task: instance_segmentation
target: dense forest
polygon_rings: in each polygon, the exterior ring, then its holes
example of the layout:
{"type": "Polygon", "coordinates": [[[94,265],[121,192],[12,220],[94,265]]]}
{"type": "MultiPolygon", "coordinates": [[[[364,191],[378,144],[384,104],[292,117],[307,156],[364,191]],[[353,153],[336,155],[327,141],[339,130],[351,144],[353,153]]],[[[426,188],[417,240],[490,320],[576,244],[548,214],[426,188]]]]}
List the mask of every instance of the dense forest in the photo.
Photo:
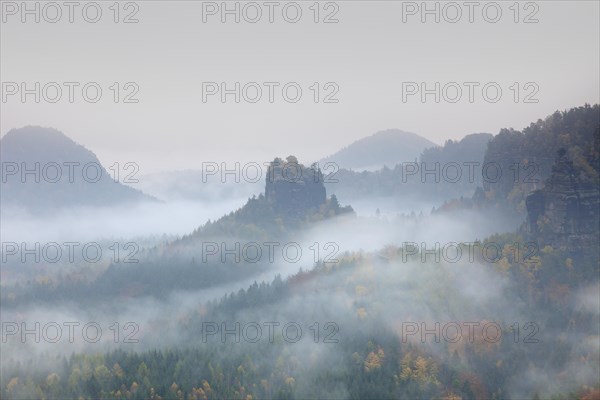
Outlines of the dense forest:
{"type": "MultiPolygon", "coordinates": [[[[3,319],[0,397],[8,399],[177,399],[432,398],[453,400],[542,398],[590,400],[600,398],[600,315],[598,305],[600,262],[599,238],[600,106],[585,105],[542,118],[521,131],[504,129],[496,135],[476,134],[422,152],[420,163],[479,162],[482,166],[494,163],[507,173],[505,179],[491,180],[480,167],[474,181],[427,183],[418,174],[403,182],[404,164],[371,172],[339,171],[333,184],[317,164],[305,167],[293,156],[274,159],[269,166],[263,193],[248,199],[245,205],[184,235],[140,239],[134,262],[128,264],[104,257],[101,261],[52,264],[15,259],[2,265],[3,281],[0,290],[3,319]],[[426,215],[360,216],[352,209],[350,198],[370,195],[403,196],[439,200],[438,207],[426,215]],[[102,327],[102,339],[95,343],[81,339],[81,327],[77,324],[74,342],[47,340],[48,331],[42,330],[42,340],[35,341],[31,328],[34,320],[61,325],[66,321],[95,322],[102,327]],[[301,172],[298,179],[288,180],[283,174],[290,166],[301,172]],[[291,243],[303,253],[296,258],[281,250],[291,243]],[[244,253],[250,243],[264,253],[244,253]],[[45,317],[49,309],[60,310],[60,317],[45,317]],[[23,321],[30,332],[23,341],[23,321]],[[268,246],[277,249],[266,258],[268,246]]],[[[110,249],[112,241],[104,240],[102,246],[110,249]]]]}
{"type": "MultiPolygon", "coordinates": [[[[32,360],[5,365],[12,378],[3,391],[3,397],[18,398],[42,397],[57,398],[171,398],[175,399],[234,398],[378,397],[389,398],[504,398],[517,377],[547,374],[546,379],[573,386],[569,392],[554,392],[553,398],[596,398],[600,389],[595,377],[600,371],[596,362],[597,350],[589,346],[597,337],[598,315],[587,305],[573,302],[575,293],[598,274],[598,251],[575,255],[547,248],[529,259],[517,260],[512,245],[522,239],[511,233],[492,238],[502,245],[502,256],[497,262],[487,263],[481,258],[472,266],[452,264],[420,264],[421,273],[429,276],[426,287],[415,286],[415,278],[393,279],[393,285],[403,290],[385,289],[390,269],[404,268],[400,248],[386,248],[385,255],[362,253],[345,255],[337,264],[318,264],[311,270],[297,273],[284,281],[278,277],[269,284],[256,284],[206,304],[200,311],[181,319],[177,329],[189,346],[146,351],[116,350],[99,354],[79,354],[66,358],[41,355],[34,370],[30,367],[32,360]],[[446,309],[459,322],[468,309],[472,322],[485,325],[479,305],[468,305],[469,299],[453,290],[465,268],[476,275],[475,268],[480,268],[504,283],[501,295],[518,311],[508,315],[527,315],[531,319],[514,320],[507,316],[494,320],[502,327],[501,340],[482,338],[482,331],[476,329],[472,339],[465,332],[460,341],[435,343],[435,334],[428,341],[401,342],[400,321],[409,321],[412,310],[388,308],[388,304],[410,296],[418,297],[431,309],[446,309]],[[224,343],[218,334],[205,343],[202,339],[202,321],[226,321],[231,328],[235,322],[265,321],[286,309],[289,321],[320,321],[320,336],[315,343],[315,330],[309,330],[301,342],[293,343],[283,340],[281,331],[276,330],[272,342],[263,339],[257,343],[235,343],[232,336],[224,343]],[[292,299],[294,304],[311,303],[325,298],[322,292],[342,292],[349,301],[334,313],[317,307],[291,310],[286,303],[292,299]],[[322,329],[328,321],[334,321],[338,330],[322,329]]],[[[535,398],[548,393],[527,393],[535,398]]],[[[485,313],[489,316],[498,312],[499,308],[485,313]]]]}

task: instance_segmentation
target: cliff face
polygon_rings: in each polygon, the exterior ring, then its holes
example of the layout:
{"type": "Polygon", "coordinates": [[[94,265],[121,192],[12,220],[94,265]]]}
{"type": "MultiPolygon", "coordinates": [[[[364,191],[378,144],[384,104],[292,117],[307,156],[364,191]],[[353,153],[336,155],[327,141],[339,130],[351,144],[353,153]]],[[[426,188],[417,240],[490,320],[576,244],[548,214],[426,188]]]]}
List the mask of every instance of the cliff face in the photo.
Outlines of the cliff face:
{"type": "Polygon", "coordinates": [[[598,245],[600,217],[600,194],[598,188],[598,182],[583,176],[582,172],[576,169],[566,155],[565,151],[561,149],[558,153],[550,178],[546,181],[543,189],[532,192],[526,199],[529,232],[541,241],[540,245],[548,244],[557,247],[577,248],[594,246],[598,245]]]}
{"type": "MultiPolygon", "coordinates": [[[[526,196],[537,189],[535,181],[544,181],[550,178],[555,160],[554,155],[562,148],[566,149],[574,164],[583,168],[588,176],[592,177],[591,168],[599,173],[600,161],[599,147],[600,105],[586,105],[561,112],[558,111],[532,124],[520,131],[509,129],[503,129],[489,142],[484,159],[484,165],[497,165],[503,174],[501,179],[484,179],[482,185],[486,195],[482,206],[492,206],[501,208],[510,213],[519,214],[526,210],[526,196]],[[518,179],[515,174],[515,170],[519,172],[518,179]]],[[[493,168],[488,172],[493,176],[493,168]]]]}
{"type": "Polygon", "coordinates": [[[290,156],[284,161],[278,157],[270,164],[266,180],[265,198],[268,204],[272,206],[275,211],[283,213],[289,216],[299,216],[304,214],[311,209],[317,209],[326,202],[326,192],[323,180],[323,176],[320,170],[312,167],[308,168],[299,163],[295,157],[290,156]]]}

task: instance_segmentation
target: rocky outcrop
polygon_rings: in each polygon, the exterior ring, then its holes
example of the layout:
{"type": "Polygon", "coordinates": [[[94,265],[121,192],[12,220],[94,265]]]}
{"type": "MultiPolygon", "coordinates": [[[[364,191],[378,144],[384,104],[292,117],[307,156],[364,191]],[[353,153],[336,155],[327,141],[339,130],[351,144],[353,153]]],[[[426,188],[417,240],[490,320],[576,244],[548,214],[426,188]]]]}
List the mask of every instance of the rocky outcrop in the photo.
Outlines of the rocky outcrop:
{"type": "Polygon", "coordinates": [[[543,189],[534,191],[526,199],[529,233],[539,240],[541,245],[549,244],[555,247],[562,247],[573,248],[597,246],[598,244],[600,217],[600,195],[597,181],[584,176],[582,172],[573,166],[573,162],[567,157],[565,149],[560,149],[557,155],[556,161],[552,168],[551,176],[547,180],[543,189]]]}
{"type": "Polygon", "coordinates": [[[278,157],[270,164],[266,180],[265,198],[268,203],[276,212],[291,216],[297,216],[304,215],[309,209],[317,209],[326,202],[326,192],[321,171],[317,167],[313,166],[308,168],[298,162],[295,156],[290,156],[284,161],[278,157]]]}

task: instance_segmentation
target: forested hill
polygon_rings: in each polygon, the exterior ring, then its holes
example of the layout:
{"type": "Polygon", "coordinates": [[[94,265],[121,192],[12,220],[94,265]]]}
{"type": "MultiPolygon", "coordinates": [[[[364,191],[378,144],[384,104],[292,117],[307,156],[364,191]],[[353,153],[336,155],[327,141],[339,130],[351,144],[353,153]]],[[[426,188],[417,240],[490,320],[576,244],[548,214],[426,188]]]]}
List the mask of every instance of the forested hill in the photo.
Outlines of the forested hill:
{"type": "Polygon", "coordinates": [[[489,143],[484,160],[485,165],[496,165],[503,172],[500,179],[493,178],[495,173],[490,167],[488,179],[484,179],[482,192],[476,193],[476,201],[499,206],[507,205],[510,209],[521,213],[525,211],[525,199],[530,192],[542,187],[551,174],[556,155],[561,148],[566,150],[566,156],[573,162],[573,166],[583,174],[582,179],[588,180],[597,187],[600,168],[600,105],[586,105],[565,111],[558,111],[530,125],[521,131],[510,129],[503,129],[489,143]]]}
{"type": "Polygon", "coordinates": [[[480,154],[484,154],[490,141],[493,139],[493,135],[488,133],[473,133],[466,136],[460,140],[447,140],[443,146],[438,146],[425,149],[420,157],[420,162],[431,163],[439,162],[437,163],[459,162],[478,159],[480,154]]]}

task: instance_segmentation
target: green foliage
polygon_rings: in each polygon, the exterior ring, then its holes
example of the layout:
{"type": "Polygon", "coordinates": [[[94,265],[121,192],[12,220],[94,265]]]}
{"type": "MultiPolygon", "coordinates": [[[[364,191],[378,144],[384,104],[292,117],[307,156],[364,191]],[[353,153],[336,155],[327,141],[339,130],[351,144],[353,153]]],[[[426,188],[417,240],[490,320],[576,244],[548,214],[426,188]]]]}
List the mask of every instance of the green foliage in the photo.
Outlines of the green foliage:
{"type": "Polygon", "coordinates": [[[531,191],[542,186],[544,181],[550,176],[557,152],[562,148],[567,149],[567,154],[577,168],[583,171],[583,179],[597,182],[600,171],[600,157],[598,149],[600,130],[600,105],[586,105],[561,112],[557,111],[543,120],[541,119],[521,131],[510,129],[503,129],[489,142],[484,161],[487,165],[497,165],[502,172],[502,178],[492,179],[494,174],[490,167],[490,178],[483,181],[487,201],[493,204],[502,205],[508,202],[508,208],[512,211],[524,212],[524,199],[531,191]]]}

